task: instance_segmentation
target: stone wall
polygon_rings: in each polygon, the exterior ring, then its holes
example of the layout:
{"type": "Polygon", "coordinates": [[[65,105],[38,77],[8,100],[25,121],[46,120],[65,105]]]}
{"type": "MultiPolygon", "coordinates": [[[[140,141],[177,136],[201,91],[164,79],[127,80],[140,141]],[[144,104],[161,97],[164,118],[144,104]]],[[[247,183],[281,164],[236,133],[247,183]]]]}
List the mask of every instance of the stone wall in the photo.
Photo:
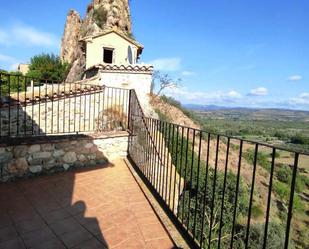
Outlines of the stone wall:
{"type": "Polygon", "coordinates": [[[42,174],[48,174],[65,171],[75,168],[87,167],[103,165],[118,158],[125,158],[127,155],[128,135],[125,131],[111,134],[86,136],[85,135],[48,137],[42,140],[34,139],[15,141],[15,144],[4,144],[0,145],[0,181],[8,181],[17,178],[22,178],[42,174]]]}

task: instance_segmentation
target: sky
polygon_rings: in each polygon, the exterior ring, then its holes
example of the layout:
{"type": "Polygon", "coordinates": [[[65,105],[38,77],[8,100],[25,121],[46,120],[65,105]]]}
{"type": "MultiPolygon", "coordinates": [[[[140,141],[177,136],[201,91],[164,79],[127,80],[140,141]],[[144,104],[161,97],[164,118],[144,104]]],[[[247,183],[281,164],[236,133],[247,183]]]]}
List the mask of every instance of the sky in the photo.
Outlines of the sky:
{"type": "MultiPolygon", "coordinates": [[[[174,79],[182,78],[181,82],[177,88],[167,89],[164,93],[175,98],[185,104],[215,105],[237,107],[289,108],[309,111],[309,1],[305,0],[199,0],[192,1],[182,0],[131,0],[131,11],[134,37],[145,46],[140,62],[153,64],[155,69],[168,74],[174,79]]],[[[28,62],[32,56],[43,52],[59,54],[61,39],[68,10],[75,9],[83,16],[90,0],[48,0],[40,1],[36,0],[18,1],[2,1],[0,9],[0,68],[14,70],[19,62],[28,62]]]]}

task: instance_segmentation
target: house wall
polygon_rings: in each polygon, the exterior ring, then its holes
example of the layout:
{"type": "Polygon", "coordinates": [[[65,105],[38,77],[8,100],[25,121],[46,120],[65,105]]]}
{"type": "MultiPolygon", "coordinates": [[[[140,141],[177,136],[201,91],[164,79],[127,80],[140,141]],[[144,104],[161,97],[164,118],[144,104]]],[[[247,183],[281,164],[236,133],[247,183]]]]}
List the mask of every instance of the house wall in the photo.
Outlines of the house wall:
{"type": "Polygon", "coordinates": [[[154,113],[149,102],[149,96],[151,91],[152,77],[152,71],[137,72],[131,71],[115,71],[101,70],[100,72],[101,84],[106,86],[123,88],[128,89],[135,89],[137,96],[145,114],[152,116],[150,113],[154,113]]]}
{"type": "Polygon", "coordinates": [[[129,71],[113,71],[101,70],[100,72],[101,84],[106,86],[113,87],[128,89],[135,89],[140,98],[143,98],[150,93],[151,89],[152,77],[152,71],[139,72],[129,71]]]}
{"type": "Polygon", "coordinates": [[[95,38],[87,42],[86,59],[86,69],[99,64],[103,63],[103,48],[105,47],[110,48],[114,48],[114,60],[113,64],[125,65],[129,64],[128,59],[128,46],[131,46],[133,51],[133,60],[136,64],[137,52],[137,47],[128,41],[121,37],[115,33],[110,33],[103,36],[95,38]]]}
{"type": "Polygon", "coordinates": [[[29,71],[29,64],[19,64],[18,69],[18,71],[22,73],[24,75],[26,75],[29,71]]]}

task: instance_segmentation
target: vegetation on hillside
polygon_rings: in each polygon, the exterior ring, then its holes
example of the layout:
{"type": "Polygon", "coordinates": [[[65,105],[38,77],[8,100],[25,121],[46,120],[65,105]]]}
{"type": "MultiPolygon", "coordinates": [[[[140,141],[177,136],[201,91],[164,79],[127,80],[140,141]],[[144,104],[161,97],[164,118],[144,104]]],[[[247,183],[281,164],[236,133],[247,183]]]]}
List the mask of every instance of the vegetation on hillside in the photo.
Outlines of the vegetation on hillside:
{"type": "Polygon", "coordinates": [[[298,116],[294,111],[293,115],[288,112],[292,112],[287,110],[287,115],[285,116],[281,113],[277,115],[276,111],[269,110],[268,113],[262,113],[253,110],[251,114],[246,110],[237,109],[237,110],[192,111],[198,118],[198,120],[205,130],[227,135],[228,136],[233,136],[245,139],[277,145],[290,149],[304,151],[309,151],[309,112],[301,112],[298,116]]]}
{"type": "MultiPolygon", "coordinates": [[[[241,176],[238,187],[237,206],[235,210],[235,204],[237,181],[237,176],[230,171],[225,172],[215,169],[212,164],[208,169],[200,165],[206,165],[205,160],[199,160],[197,153],[192,150],[193,144],[187,138],[177,139],[180,135],[178,129],[173,129],[172,134],[165,129],[161,131],[164,137],[172,157],[172,161],[178,172],[185,180],[185,188],[181,195],[178,207],[178,216],[188,228],[191,233],[195,235],[198,241],[202,241],[204,248],[208,248],[209,243],[211,248],[217,248],[219,235],[221,232],[221,247],[224,248],[230,245],[233,221],[233,216],[236,209],[235,226],[234,248],[245,248],[246,228],[246,223],[243,222],[248,215],[249,189],[243,182],[241,176]],[[222,210],[223,193],[225,194],[222,210]],[[208,239],[211,231],[211,239],[208,239]]],[[[268,241],[277,248],[281,248],[284,243],[284,229],[282,225],[275,222],[270,222],[268,241]]],[[[262,246],[264,233],[263,224],[258,223],[251,226],[249,241],[249,248],[259,248],[262,246]]],[[[258,207],[254,205],[252,211],[253,217],[259,217],[264,214],[258,207]]],[[[160,119],[165,122],[170,119],[160,112],[159,113],[160,119]]]]}
{"type": "MultiPolygon", "coordinates": [[[[192,137],[188,142],[188,148],[177,143],[177,129],[175,129],[174,140],[170,142],[166,133],[165,140],[173,159],[173,163],[182,176],[186,175],[186,186],[192,186],[191,188],[187,187],[180,198],[180,204],[178,209],[179,217],[184,217],[185,224],[189,224],[188,229],[197,235],[201,232],[201,227],[204,227],[202,240],[207,244],[210,224],[206,223],[210,221],[205,219],[206,224],[202,224],[204,213],[201,204],[206,196],[206,216],[211,211],[213,197],[214,199],[214,210],[220,214],[224,179],[224,171],[219,168],[215,175],[214,164],[210,167],[206,178],[205,167],[198,167],[198,154],[192,153],[192,137]],[[184,159],[178,155],[186,155],[189,150],[187,162],[192,162],[193,178],[182,170],[184,159]],[[212,192],[214,183],[216,183],[216,189],[215,196],[212,192]],[[199,211],[195,217],[195,207],[199,211]],[[192,226],[196,220],[196,227],[192,226]],[[197,179],[199,169],[199,182],[197,179]],[[190,201],[191,206],[187,207],[190,201]],[[205,183],[207,188],[205,193],[205,183]],[[208,179],[207,184],[204,182],[208,179]]],[[[277,144],[293,149],[308,151],[308,136],[309,132],[308,121],[303,120],[291,121],[278,120],[275,115],[270,119],[247,120],[243,117],[240,119],[214,118],[215,112],[210,118],[199,113],[184,109],[179,102],[167,96],[161,96],[161,100],[177,108],[201,126],[203,130],[262,142],[277,144]]],[[[285,236],[285,229],[290,196],[294,157],[293,153],[277,150],[275,154],[275,161],[271,205],[271,213],[267,241],[274,248],[283,248],[285,236]]],[[[309,245],[308,234],[309,215],[308,211],[309,205],[309,157],[300,157],[299,169],[296,179],[294,202],[294,213],[292,223],[290,248],[305,248],[309,245]]],[[[258,249],[262,246],[264,235],[264,222],[265,208],[263,199],[267,194],[256,190],[267,189],[272,157],[271,151],[261,145],[257,154],[257,163],[258,169],[252,211],[252,220],[249,239],[249,248],[258,249]]],[[[241,173],[241,179],[239,187],[239,199],[237,210],[234,248],[245,248],[246,226],[245,220],[248,214],[248,194],[251,188],[251,175],[241,173]]],[[[235,174],[227,171],[226,195],[224,203],[224,210],[222,233],[221,247],[227,247],[230,240],[231,222],[228,217],[232,215],[230,208],[234,206],[235,192],[235,174]]],[[[243,152],[243,162],[253,166],[254,158],[254,146],[246,143],[243,152]]],[[[218,235],[219,219],[212,230],[211,246],[216,248],[218,235]]],[[[161,120],[175,123],[174,114],[169,115],[158,110],[157,111],[161,120]]],[[[231,142],[231,152],[238,159],[239,144],[231,142]]],[[[205,165],[203,159],[199,165],[205,165]]],[[[222,139],[223,144],[227,141],[222,139]]],[[[204,141],[208,139],[203,137],[204,141]]]]}
{"type": "MultiPolygon", "coordinates": [[[[164,95],[160,96],[160,98],[163,102],[164,102],[179,109],[181,111],[189,118],[193,121],[199,123],[202,121],[194,112],[190,111],[182,106],[180,102],[171,97],[164,95]]],[[[160,113],[160,110],[159,111],[160,113]]]]}
{"type": "Polygon", "coordinates": [[[93,13],[93,17],[96,23],[100,28],[104,28],[104,26],[107,20],[107,15],[108,13],[102,5],[101,7],[97,8],[95,8],[93,13]]]}

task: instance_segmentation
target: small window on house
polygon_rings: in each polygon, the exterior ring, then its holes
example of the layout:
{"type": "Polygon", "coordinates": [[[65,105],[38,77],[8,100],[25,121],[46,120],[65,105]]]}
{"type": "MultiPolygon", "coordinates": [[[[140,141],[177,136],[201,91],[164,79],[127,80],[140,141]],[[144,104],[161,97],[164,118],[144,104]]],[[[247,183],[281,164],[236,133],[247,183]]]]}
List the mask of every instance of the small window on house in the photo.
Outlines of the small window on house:
{"type": "Polygon", "coordinates": [[[134,63],[133,60],[133,52],[131,46],[128,46],[128,60],[129,64],[133,64],[134,63]]]}
{"type": "Polygon", "coordinates": [[[113,63],[113,54],[114,50],[109,48],[104,48],[103,51],[103,62],[105,63],[109,63],[109,64],[113,63]]]}

